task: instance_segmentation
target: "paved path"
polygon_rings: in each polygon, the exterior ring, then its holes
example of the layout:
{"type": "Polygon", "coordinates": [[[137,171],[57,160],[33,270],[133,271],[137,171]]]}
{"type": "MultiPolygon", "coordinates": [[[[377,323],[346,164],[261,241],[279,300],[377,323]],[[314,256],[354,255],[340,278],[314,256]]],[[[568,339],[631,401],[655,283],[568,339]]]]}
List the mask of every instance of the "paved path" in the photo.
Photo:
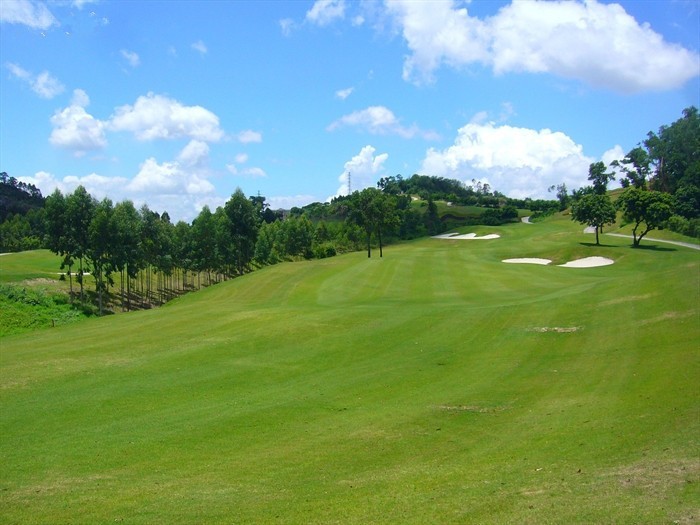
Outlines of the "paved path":
{"type": "MultiPolygon", "coordinates": [[[[649,241],[665,243],[686,247],[697,250],[700,250],[700,245],[696,244],[677,241],[657,239],[653,238],[644,237],[643,240],[649,241]]],[[[607,233],[604,235],[607,235],[624,238],[633,239],[632,235],[619,234],[613,233],[607,233]]]]}
{"type": "Polygon", "coordinates": [[[530,222],[530,216],[526,216],[521,218],[521,222],[525,223],[526,224],[534,224],[530,222]]]}

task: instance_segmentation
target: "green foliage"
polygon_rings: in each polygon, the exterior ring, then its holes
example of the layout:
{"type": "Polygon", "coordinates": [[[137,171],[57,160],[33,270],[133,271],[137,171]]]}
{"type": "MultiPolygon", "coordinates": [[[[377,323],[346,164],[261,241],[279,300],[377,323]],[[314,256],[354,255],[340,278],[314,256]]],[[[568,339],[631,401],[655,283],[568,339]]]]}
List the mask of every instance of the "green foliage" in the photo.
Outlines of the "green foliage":
{"type": "Polygon", "coordinates": [[[618,197],[617,206],[623,211],[623,219],[634,224],[633,231],[633,245],[638,247],[642,238],[651,230],[661,227],[673,214],[674,201],[671,195],[665,193],[651,190],[645,190],[634,187],[629,187],[618,197]]]}
{"type": "Polygon", "coordinates": [[[43,328],[48,328],[74,322],[86,317],[86,313],[78,309],[73,308],[69,303],[67,295],[27,286],[0,284],[0,337],[32,331],[43,328]]]}
{"type": "Polygon", "coordinates": [[[616,220],[616,209],[609,197],[605,194],[596,193],[584,196],[573,203],[571,209],[571,219],[580,223],[596,227],[596,244],[599,244],[599,234],[605,225],[614,224],[616,220]]]}

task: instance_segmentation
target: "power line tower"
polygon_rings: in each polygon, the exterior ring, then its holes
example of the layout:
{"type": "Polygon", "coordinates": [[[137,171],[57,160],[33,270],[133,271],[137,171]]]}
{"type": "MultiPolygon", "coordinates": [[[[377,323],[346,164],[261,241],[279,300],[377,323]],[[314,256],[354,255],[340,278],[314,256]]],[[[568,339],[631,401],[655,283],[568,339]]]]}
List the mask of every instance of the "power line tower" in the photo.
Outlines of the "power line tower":
{"type": "Polygon", "coordinates": [[[348,194],[349,195],[353,194],[352,193],[351,184],[351,173],[352,172],[348,171],[347,176],[348,194]]]}

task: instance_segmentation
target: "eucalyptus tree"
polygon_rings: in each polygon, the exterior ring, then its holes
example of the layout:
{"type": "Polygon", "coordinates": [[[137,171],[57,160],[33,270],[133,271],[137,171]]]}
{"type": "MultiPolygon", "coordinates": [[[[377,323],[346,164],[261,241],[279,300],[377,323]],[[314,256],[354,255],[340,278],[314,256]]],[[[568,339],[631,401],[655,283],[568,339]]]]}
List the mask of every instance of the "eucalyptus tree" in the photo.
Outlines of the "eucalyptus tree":
{"type": "MultiPolygon", "coordinates": [[[[214,219],[213,215],[209,207],[205,205],[193,222],[191,229],[193,267],[198,273],[207,272],[209,283],[211,283],[211,272],[215,265],[215,261],[217,249],[215,234],[214,219]]],[[[197,282],[201,285],[201,280],[197,282]]]]}
{"type": "Polygon", "coordinates": [[[116,204],[112,216],[114,234],[112,251],[115,267],[120,274],[120,290],[122,298],[122,309],[124,305],[124,296],[126,292],[126,308],[131,309],[131,281],[137,278],[139,272],[143,265],[143,255],[141,249],[141,217],[131,201],[127,200],[116,204]],[[126,290],[123,288],[126,281],[126,290]]]}
{"type": "Polygon", "coordinates": [[[232,247],[231,254],[234,266],[238,274],[242,275],[249,267],[254,255],[259,225],[258,213],[254,205],[238,187],[231,197],[224,205],[224,210],[230,222],[229,223],[232,247]]]}
{"type": "Polygon", "coordinates": [[[73,193],[66,198],[66,218],[69,242],[74,256],[79,262],[78,281],[80,285],[80,293],[81,303],[84,303],[84,276],[89,268],[85,268],[84,261],[89,245],[89,228],[96,206],[96,201],[87,191],[82,185],[76,188],[73,193]]]}
{"type": "Polygon", "coordinates": [[[71,232],[68,226],[67,207],[66,199],[58,188],[53,193],[46,198],[45,204],[47,239],[48,248],[54,253],[62,257],[61,266],[61,270],[66,269],[69,280],[70,300],[73,301],[73,280],[72,267],[74,263],[76,248],[70,234],[71,232]]]}
{"type": "Polygon", "coordinates": [[[113,253],[116,237],[115,223],[112,219],[113,211],[112,200],[105,199],[95,205],[88,229],[88,246],[85,253],[87,259],[91,262],[98,300],[98,305],[100,316],[103,312],[103,295],[109,292],[109,286],[113,284],[111,276],[112,272],[115,268],[115,260],[113,253]]]}

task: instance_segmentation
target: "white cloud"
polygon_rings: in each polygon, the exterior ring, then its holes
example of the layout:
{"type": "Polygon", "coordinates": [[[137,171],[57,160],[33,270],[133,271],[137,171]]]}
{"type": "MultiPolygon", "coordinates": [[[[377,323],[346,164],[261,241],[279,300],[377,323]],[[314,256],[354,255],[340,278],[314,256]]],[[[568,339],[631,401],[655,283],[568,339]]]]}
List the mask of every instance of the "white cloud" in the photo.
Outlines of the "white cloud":
{"type": "Polygon", "coordinates": [[[354,91],[354,87],[351,87],[347,88],[336,91],[335,96],[340,99],[343,100],[347,99],[353,92],[354,91]]]}
{"type": "Polygon", "coordinates": [[[459,129],[453,145],[443,150],[429,148],[421,168],[425,174],[455,178],[468,182],[473,179],[488,180],[492,187],[511,197],[520,198],[547,198],[547,187],[564,182],[570,189],[587,185],[588,167],[595,159],[584,155],[582,147],[562,132],[554,132],[548,129],[537,130],[507,126],[496,126],[493,122],[485,123],[472,122],[459,129]]]}
{"type": "Polygon", "coordinates": [[[54,145],[73,151],[76,156],[80,156],[91,150],[104,148],[107,143],[104,132],[105,124],[85,111],[85,107],[89,106],[89,98],[83,90],[76,89],[70,105],[62,110],[57,110],[50,120],[53,127],[49,140],[54,145]]]}
{"type": "Polygon", "coordinates": [[[296,24],[293,19],[289,18],[279,20],[279,23],[283,36],[288,37],[291,35],[292,31],[296,28],[296,24]]]}
{"type": "Polygon", "coordinates": [[[321,26],[325,26],[336,20],[344,17],[346,5],[344,0],[316,0],[316,1],[310,10],[306,14],[306,20],[314,24],[321,26]]]}
{"type": "Polygon", "coordinates": [[[207,179],[208,173],[207,169],[209,148],[206,143],[194,140],[185,146],[174,161],[167,161],[159,164],[153,157],[147,159],[141,165],[139,171],[126,187],[129,191],[139,193],[181,195],[200,195],[212,193],[215,188],[207,179]]]}
{"type": "Polygon", "coordinates": [[[260,177],[266,177],[267,173],[261,168],[257,167],[252,167],[248,168],[240,169],[234,164],[227,164],[226,167],[228,171],[231,175],[237,176],[257,178],[260,177]]]}
{"type": "Polygon", "coordinates": [[[179,154],[177,158],[178,162],[183,165],[189,167],[204,167],[208,162],[208,157],[210,149],[207,143],[197,140],[191,140],[183,149],[179,154]]]}
{"type": "Polygon", "coordinates": [[[431,2],[414,2],[410,0],[398,0],[387,4],[387,11],[398,25],[411,52],[404,62],[404,79],[420,84],[434,81],[434,72],[443,65],[455,68],[476,64],[491,67],[496,75],[514,72],[547,73],[583,81],[593,86],[607,88],[622,92],[672,89],[682,86],[687,80],[700,75],[700,55],[679,45],[667,42],[647,24],[640,24],[618,4],[602,4],[594,0],[584,2],[515,0],[501,9],[492,17],[483,20],[469,15],[466,8],[459,8],[453,0],[435,0],[431,2]]]}
{"type": "Polygon", "coordinates": [[[245,144],[250,143],[258,143],[262,142],[262,133],[251,130],[245,130],[238,133],[237,138],[238,141],[245,144]]]}
{"type": "Polygon", "coordinates": [[[372,145],[367,145],[362,148],[360,152],[344,164],[344,172],[337,178],[341,184],[334,196],[347,195],[349,192],[348,176],[350,176],[352,191],[360,190],[373,185],[383,171],[383,165],[389,156],[386,152],[375,156],[376,149],[372,145]]]}
{"type": "Polygon", "coordinates": [[[207,47],[202,40],[197,41],[191,44],[191,48],[196,51],[203,55],[204,55],[208,52],[208,48],[207,47]]]}
{"type": "Polygon", "coordinates": [[[274,196],[266,199],[269,204],[271,209],[275,210],[280,209],[284,209],[288,210],[294,207],[302,207],[318,200],[317,198],[311,195],[303,194],[288,196],[274,196]]]}
{"type": "Polygon", "coordinates": [[[11,63],[7,63],[6,66],[13,76],[27,83],[34,92],[42,98],[50,99],[63,92],[65,89],[64,85],[54,77],[47,71],[43,71],[39,75],[35,75],[16,64],[11,63]]]}
{"type": "Polygon", "coordinates": [[[453,67],[457,67],[474,62],[482,62],[488,60],[488,31],[485,23],[474,17],[469,16],[466,8],[455,9],[453,0],[435,0],[431,2],[416,2],[409,0],[399,0],[387,4],[387,10],[402,30],[403,36],[412,54],[404,62],[403,75],[404,79],[418,83],[434,81],[433,72],[444,63],[453,67]]]}
{"type": "Polygon", "coordinates": [[[34,29],[47,29],[54,25],[59,25],[58,21],[43,3],[35,2],[28,0],[3,0],[0,3],[0,22],[15,24],[22,24],[34,29]]]}
{"type": "Polygon", "coordinates": [[[240,163],[244,163],[247,162],[249,157],[248,156],[246,153],[240,153],[235,156],[235,161],[240,164],[240,163]]]}
{"type": "Polygon", "coordinates": [[[121,55],[127,62],[132,68],[134,68],[140,65],[140,59],[139,55],[135,52],[126,50],[127,49],[122,49],[120,52],[121,55]]]}
{"type": "Polygon", "coordinates": [[[219,125],[219,119],[214,113],[200,106],[184,106],[179,102],[164,96],[149,93],[145,96],[140,96],[133,106],[125,105],[117,108],[109,123],[110,129],[117,131],[132,131],[139,140],[170,139],[186,137],[203,141],[216,142],[222,139],[224,134],[219,125]]]}
{"type": "Polygon", "coordinates": [[[20,177],[23,181],[34,185],[39,188],[44,196],[50,195],[54,190],[59,189],[63,194],[71,193],[80,185],[84,186],[91,195],[98,199],[109,198],[113,199],[120,194],[121,191],[128,182],[128,179],[121,177],[108,177],[92,173],[82,177],[71,175],[62,178],[58,178],[49,172],[43,171],[38,171],[34,176],[28,177],[20,177]]]}
{"type": "Polygon", "coordinates": [[[403,126],[391,110],[383,106],[371,106],[363,110],[356,111],[344,116],[330,124],[327,128],[328,131],[334,131],[345,126],[363,129],[372,134],[379,135],[396,135],[406,138],[412,138],[416,136],[420,136],[427,139],[435,139],[436,135],[434,132],[421,130],[414,124],[408,127],[403,126]]]}

